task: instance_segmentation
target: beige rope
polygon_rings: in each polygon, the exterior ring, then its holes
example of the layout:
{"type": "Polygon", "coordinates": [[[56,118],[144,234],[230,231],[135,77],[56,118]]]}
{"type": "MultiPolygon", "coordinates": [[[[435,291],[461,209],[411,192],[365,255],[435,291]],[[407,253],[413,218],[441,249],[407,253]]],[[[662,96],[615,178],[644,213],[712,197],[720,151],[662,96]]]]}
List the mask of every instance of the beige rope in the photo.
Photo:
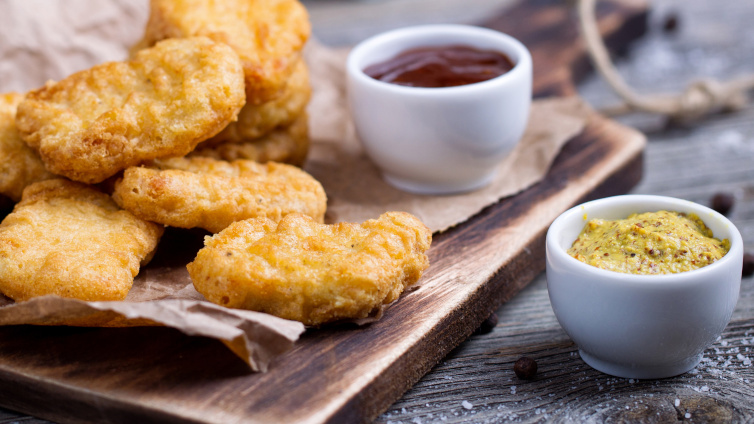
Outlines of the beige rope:
{"type": "Polygon", "coordinates": [[[703,79],[692,83],[680,94],[641,95],[632,90],[619,74],[612,63],[598,29],[595,14],[595,0],[578,0],[578,13],[582,32],[586,42],[587,50],[598,71],[625,103],[617,106],[603,109],[602,112],[612,116],[639,111],[665,115],[676,120],[688,122],[702,117],[708,114],[721,111],[738,110],[744,107],[748,100],[747,92],[754,88],[754,74],[724,82],[720,82],[713,79],[703,79]]]}

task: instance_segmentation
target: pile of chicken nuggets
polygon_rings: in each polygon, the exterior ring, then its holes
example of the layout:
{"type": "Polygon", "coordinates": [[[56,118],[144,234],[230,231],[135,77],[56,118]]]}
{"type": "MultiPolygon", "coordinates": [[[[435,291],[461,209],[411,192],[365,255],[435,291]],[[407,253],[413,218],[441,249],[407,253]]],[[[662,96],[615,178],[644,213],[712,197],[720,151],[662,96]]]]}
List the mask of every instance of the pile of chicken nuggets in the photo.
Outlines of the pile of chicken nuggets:
{"type": "Polygon", "coordinates": [[[363,223],[323,224],[328,199],[321,184],[302,169],[309,147],[306,109],[311,93],[308,70],[301,53],[310,33],[307,11],[298,0],[150,0],[150,15],[142,40],[132,47],[128,60],[101,64],[30,92],[0,95],[0,194],[17,204],[0,225],[0,292],[18,302],[47,294],[90,301],[124,300],[140,270],[153,256],[165,227],[202,228],[212,233],[187,269],[196,290],[218,305],[264,312],[312,325],[365,317],[398,298],[404,289],[418,280],[427,266],[432,233],[419,219],[405,212],[389,212],[363,223]]]}

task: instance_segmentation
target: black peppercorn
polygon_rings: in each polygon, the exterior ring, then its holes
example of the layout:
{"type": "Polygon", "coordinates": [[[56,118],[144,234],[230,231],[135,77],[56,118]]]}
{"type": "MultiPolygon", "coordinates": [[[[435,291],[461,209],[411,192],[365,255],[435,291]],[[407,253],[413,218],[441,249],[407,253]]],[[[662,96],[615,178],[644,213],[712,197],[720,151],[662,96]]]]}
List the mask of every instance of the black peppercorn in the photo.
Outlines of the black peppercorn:
{"type": "Polygon", "coordinates": [[[754,254],[750,253],[745,253],[743,257],[742,277],[748,277],[754,274],[754,254]]]}
{"type": "Polygon", "coordinates": [[[498,321],[498,317],[496,313],[492,313],[488,318],[483,321],[481,325],[475,330],[474,334],[487,334],[493,331],[493,330],[497,325],[498,321]]]}
{"type": "Polygon", "coordinates": [[[735,199],[733,195],[729,193],[725,193],[721,192],[714,195],[711,200],[711,208],[716,211],[724,215],[727,215],[734,205],[735,199]]]}
{"type": "Polygon", "coordinates": [[[676,31],[678,27],[679,20],[677,14],[671,13],[665,17],[663,24],[663,30],[666,32],[671,33],[676,31]]]}
{"type": "Polygon", "coordinates": [[[528,357],[521,357],[515,362],[514,367],[514,371],[517,377],[521,379],[529,380],[534,378],[537,372],[537,365],[536,361],[528,357]]]}

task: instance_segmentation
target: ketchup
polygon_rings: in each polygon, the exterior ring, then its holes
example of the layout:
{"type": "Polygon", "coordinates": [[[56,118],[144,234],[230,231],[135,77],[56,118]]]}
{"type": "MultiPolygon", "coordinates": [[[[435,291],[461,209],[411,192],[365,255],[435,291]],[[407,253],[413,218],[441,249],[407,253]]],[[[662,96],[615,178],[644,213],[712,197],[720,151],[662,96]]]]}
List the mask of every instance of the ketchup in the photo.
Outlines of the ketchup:
{"type": "Polygon", "coordinates": [[[480,50],[472,47],[460,45],[450,45],[446,46],[425,47],[408,50],[384,62],[368,66],[364,71],[368,76],[378,80],[399,85],[418,87],[450,87],[471,84],[488,80],[501,75],[511,70],[515,66],[509,57],[500,52],[488,50],[480,50]]]}

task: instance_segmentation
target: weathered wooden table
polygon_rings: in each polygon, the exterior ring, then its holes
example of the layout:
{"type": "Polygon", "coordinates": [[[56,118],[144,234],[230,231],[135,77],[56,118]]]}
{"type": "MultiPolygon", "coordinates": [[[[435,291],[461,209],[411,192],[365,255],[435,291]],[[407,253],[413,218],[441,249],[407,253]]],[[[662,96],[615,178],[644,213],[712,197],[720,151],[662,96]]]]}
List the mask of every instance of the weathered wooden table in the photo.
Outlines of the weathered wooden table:
{"type": "MultiPolygon", "coordinates": [[[[704,361],[694,370],[678,377],[659,380],[635,380],[610,377],[589,367],[579,357],[576,347],[557,323],[550,306],[544,273],[497,312],[500,321],[492,333],[472,336],[429,373],[376,421],[381,423],[524,422],[752,422],[754,414],[754,277],[743,278],[740,298],[732,320],[719,341],[706,351],[704,361]],[[540,370],[534,382],[516,379],[512,364],[522,355],[536,359],[540,370]]],[[[718,192],[734,193],[736,202],[729,216],[741,231],[747,251],[754,252],[754,105],[741,111],[712,118],[686,127],[668,127],[664,119],[648,116],[634,116],[619,119],[647,133],[649,143],[645,152],[644,179],[631,193],[668,195],[706,204],[718,192]]],[[[680,91],[686,82],[704,76],[723,78],[754,71],[754,29],[750,24],[754,11],[753,2],[728,2],[724,8],[712,0],[653,1],[649,30],[618,63],[622,76],[640,92],[680,91]],[[675,31],[671,17],[677,17],[675,31]]],[[[578,86],[581,95],[596,106],[613,104],[617,98],[600,78],[592,75],[578,86]]]]}
{"type": "MultiPolygon", "coordinates": [[[[499,322],[491,333],[471,336],[377,419],[378,423],[513,422],[629,422],[633,421],[660,422],[679,420],[702,422],[738,422],[754,420],[754,277],[743,279],[740,299],[732,320],[721,339],[706,352],[704,362],[694,370],[681,376],[662,380],[634,380],[614,378],[591,369],[579,357],[576,348],[555,320],[547,295],[545,276],[541,275],[497,311],[499,322]],[[534,358],[539,364],[538,378],[530,382],[517,379],[512,370],[514,361],[523,355],[534,358]]],[[[648,134],[643,181],[631,192],[675,196],[706,204],[716,192],[726,191],[735,194],[736,203],[729,215],[742,233],[748,251],[754,251],[754,106],[734,114],[717,116],[689,127],[667,127],[662,119],[643,115],[620,119],[648,134]]],[[[628,81],[642,91],[680,90],[685,82],[700,76],[729,77],[745,71],[754,72],[754,29],[750,24],[754,9],[750,2],[727,2],[725,9],[713,0],[654,1],[649,32],[633,45],[618,66],[628,81]],[[666,16],[677,15],[678,27],[673,31],[664,30],[666,16]]],[[[316,32],[327,44],[349,44],[392,25],[420,22],[475,22],[500,8],[500,2],[476,0],[383,0],[379,1],[307,0],[316,32]],[[368,12],[370,21],[352,19],[368,12]]],[[[596,106],[609,104],[615,100],[607,86],[597,77],[591,77],[577,86],[581,95],[596,106]]],[[[0,422],[46,423],[46,421],[0,409],[0,422]]]]}

